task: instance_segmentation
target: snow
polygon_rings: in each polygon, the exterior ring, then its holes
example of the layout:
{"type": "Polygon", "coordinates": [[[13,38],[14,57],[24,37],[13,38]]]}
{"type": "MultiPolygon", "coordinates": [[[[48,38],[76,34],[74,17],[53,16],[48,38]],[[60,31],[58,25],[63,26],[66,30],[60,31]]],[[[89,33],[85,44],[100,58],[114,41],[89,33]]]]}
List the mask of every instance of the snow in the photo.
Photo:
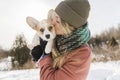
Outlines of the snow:
{"type": "MultiPolygon", "coordinates": [[[[88,75],[87,80],[120,80],[120,61],[109,61],[107,62],[97,62],[91,63],[91,65],[90,70],[88,75]]],[[[20,70],[6,71],[0,71],[0,80],[39,80],[39,71],[41,70],[37,69],[29,69],[27,70],[20,70]]]]}
{"type": "Polygon", "coordinates": [[[0,61],[0,71],[7,70],[11,70],[12,68],[12,64],[11,59],[12,59],[9,55],[8,57],[1,60],[0,61]]]}
{"type": "Polygon", "coordinates": [[[87,80],[120,80],[120,61],[110,61],[106,62],[101,62],[97,63],[99,62],[93,63],[91,65],[90,70],[87,80]]]}
{"type": "Polygon", "coordinates": [[[0,80],[39,80],[39,69],[31,69],[29,70],[22,70],[8,71],[0,71],[0,80]]]}

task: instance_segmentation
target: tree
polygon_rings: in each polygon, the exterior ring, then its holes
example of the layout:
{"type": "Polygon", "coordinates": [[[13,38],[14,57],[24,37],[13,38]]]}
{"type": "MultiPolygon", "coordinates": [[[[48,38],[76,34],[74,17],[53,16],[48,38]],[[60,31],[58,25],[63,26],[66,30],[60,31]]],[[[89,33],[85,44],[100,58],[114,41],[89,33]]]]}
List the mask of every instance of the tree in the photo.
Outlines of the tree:
{"type": "Polygon", "coordinates": [[[0,47],[0,59],[7,57],[8,57],[9,51],[7,50],[2,49],[1,45],[0,47]]]}
{"type": "MultiPolygon", "coordinates": [[[[10,55],[14,57],[14,58],[13,62],[17,61],[19,66],[22,67],[30,58],[30,53],[29,55],[30,51],[28,47],[27,48],[27,43],[25,38],[23,34],[19,34],[18,36],[17,34],[14,44],[13,42],[13,46],[10,52],[10,55]]],[[[15,65],[14,62],[13,64],[15,65]]]]}
{"type": "Polygon", "coordinates": [[[113,47],[118,45],[118,43],[114,37],[111,38],[110,46],[112,46],[113,47]]]}

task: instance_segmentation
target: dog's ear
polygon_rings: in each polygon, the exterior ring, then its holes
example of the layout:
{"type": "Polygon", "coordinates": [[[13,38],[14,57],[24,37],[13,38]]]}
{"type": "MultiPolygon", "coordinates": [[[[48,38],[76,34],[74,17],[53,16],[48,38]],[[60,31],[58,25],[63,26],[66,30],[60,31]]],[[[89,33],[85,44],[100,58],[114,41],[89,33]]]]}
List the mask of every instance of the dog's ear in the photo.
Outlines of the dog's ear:
{"type": "Polygon", "coordinates": [[[51,22],[54,17],[54,10],[52,9],[48,11],[48,21],[49,19],[51,22]]]}
{"type": "Polygon", "coordinates": [[[27,17],[26,20],[27,23],[32,29],[37,30],[37,25],[39,22],[39,21],[31,17],[27,17]]]}
{"type": "Polygon", "coordinates": [[[52,9],[48,11],[48,17],[47,18],[49,22],[54,24],[56,22],[60,22],[60,18],[59,15],[55,12],[56,11],[52,9]]]}

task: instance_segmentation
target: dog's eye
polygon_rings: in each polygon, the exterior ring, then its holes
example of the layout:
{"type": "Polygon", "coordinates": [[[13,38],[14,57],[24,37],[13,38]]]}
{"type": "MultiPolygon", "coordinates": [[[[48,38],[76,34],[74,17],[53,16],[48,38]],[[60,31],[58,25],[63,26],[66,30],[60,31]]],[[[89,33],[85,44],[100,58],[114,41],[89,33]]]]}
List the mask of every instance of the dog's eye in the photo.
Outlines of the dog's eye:
{"type": "Polygon", "coordinates": [[[53,27],[51,25],[48,29],[51,31],[53,27]]]}
{"type": "Polygon", "coordinates": [[[40,31],[43,32],[44,32],[44,29],[41,28],[40,31]]]}

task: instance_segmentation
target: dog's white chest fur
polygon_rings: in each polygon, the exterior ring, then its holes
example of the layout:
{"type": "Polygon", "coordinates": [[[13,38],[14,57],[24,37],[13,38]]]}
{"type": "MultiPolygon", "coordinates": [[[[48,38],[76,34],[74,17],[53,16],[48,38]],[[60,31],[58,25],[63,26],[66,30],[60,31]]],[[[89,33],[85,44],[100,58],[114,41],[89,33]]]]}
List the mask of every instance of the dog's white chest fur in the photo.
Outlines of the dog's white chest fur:
{"type": "MultiPolygon", "coordinates": [[[[32,43],[32,48],[34,48],[36,46],[41,44],[40,41],[40,36],[36,33],[33,38],[32,43]]],[[[48,41],[47,42],[45,49],[45,53],[47,53],[47,54],[51,52],[53,43],[53,39],[52,39],[48,41]]]]}

